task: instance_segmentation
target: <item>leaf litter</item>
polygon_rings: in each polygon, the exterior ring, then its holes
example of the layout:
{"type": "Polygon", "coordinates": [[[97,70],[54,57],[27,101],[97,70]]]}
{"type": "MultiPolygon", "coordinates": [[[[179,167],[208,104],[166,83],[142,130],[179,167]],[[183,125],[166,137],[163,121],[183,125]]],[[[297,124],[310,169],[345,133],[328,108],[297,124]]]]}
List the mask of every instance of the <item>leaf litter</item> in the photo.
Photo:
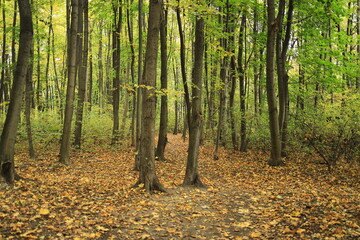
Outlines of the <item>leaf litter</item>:
{"type": "Polygon", "coordinates": [[[156,162],[158,178],[170,192],[149,195],[139,188],[130,188],[137,181],[138,173],[133,171],[134,151],[130,146],[111,147],[96,146],[90,151],[73,151],[72,165],[64,166],[57,162],[57,156],[52,151],[44,152],[35,160],[29,159],[24,151],[16,156],[17,172],[27,180],[19,180],[12,188],[6,187],[0,188],[0,239],[170,239],[358,239],[360,235],[360,201],[359,166],[344,163],[331,173],[326,173],[326,168],[308,159],[315,157],[299,153],[291,154],[285,167],[273,168],[266,164],[268,154],[262,151],[250,150],[244,154],[226,149],[219,149],[219,160],[213,160],[214,147],[208,144],[202,145],[199,160],[200,175],[208,187],[204,189],[178,187],[184,178],[187,145],[181,140],[181,136],[169,135],[169,143],[166,150],[166,162],[156,162]]]}

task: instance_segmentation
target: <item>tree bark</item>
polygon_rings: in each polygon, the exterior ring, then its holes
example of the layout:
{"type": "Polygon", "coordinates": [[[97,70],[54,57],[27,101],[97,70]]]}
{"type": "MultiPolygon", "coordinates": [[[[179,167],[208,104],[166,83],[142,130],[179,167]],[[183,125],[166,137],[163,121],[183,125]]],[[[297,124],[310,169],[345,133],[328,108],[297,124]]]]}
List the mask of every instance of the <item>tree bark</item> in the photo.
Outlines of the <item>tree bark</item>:
{"type": "Polygon", "coordinates": [[[285,1],[281,1],[279,5],[279,11],[277,19],[277,30],[278,28],[276,39],[276,56],[278,80],[279,104],[279,128],[281,136],[281,154],[284,158],[286,156],[287,138],[287,126],[289,110],[289,102],[288,81],[288,77],[286,67],[286,59],[287,51],[289,47],[290,38],[291,34],[292,16],[293,12],[293,0],[289,0],[289,5],[287,15],[287,22],[286,26],[284,40],[282,35],[284,12],[285,14],[285,1]]]}
{"type": "Polygon", "coordinates": [[[25,112],[26,130],[27,134],[28,146],[29,154],[30,158],[36,158],[35,149],[34,149],[32,133],[31,120],[31,112],[32,98],[34,93],[32,85],[33,67],[33,42],[32,44],[30,54],[30,60],[29,65],[27,71],[26,77],[25,98],[25,112]]]}
{"type": "Polygon", "coordinates": [[[79,27],[78,34],[80,36],[77,41],[77,44],[80,49],[78,54],[82,56],[78,60],[78,97],[76,113],[75,127],[74,138],[75,136],[74,142],[74,146],[80,149],[81,148],[82,130],[83,123],[84,107],[86,95],[87,77],[88,50],[89,43],[88,38],[89,40],[88,30],[89,32],[88,9],[88,0],[79,0],[84,2],[79,7],[79,22],[78,29],[79,27]]]}
{"type": "Polygon", "coordinates": [[[167,82],[167,76],[168,72],[167,63],[168,59],[167,52],[167,20],[168,10],[163,7],[162,11],[160,29],[161,56],[161,77],[160,75],[161,83],[161,92],[162,90],[161,101],[160,123],[159,129],[158,142],[155,155],[157,160],[164,161],[166,160],[164,155],[165,149],[167,143],[168,117],[168,111],[167,82]]]}
{"type": "Polygon", "coordinates": [[[113,64],[113,68],[115,72],[115,76],[113,78],[113,90],[112,94],[113,108],[113,133],[112,144],[118,142],[119,138],[119,125],[120,121],[119,117],[120,97],[120,37],[121,31],[122,15],[122,11],[121,2],[118,0],[113,0],[114,23],[112,35],[113,59],[112,58],[113,64]]]}
{"type": "Polygon", "coordinates": [[[142,70],[143,60],[143,0],[139,0],[138,3],[138,36],[139,40],[138,59],[138,86],[137,90],[136,107],[136,148],[137,155],[136,153],[135,159],[134,170],[140,171],[140,165],[141,143],[141,131],[142,133],[141,127],[142,111],[141,113],[142,105],[142,90],[140,86],[142,83],[143,74],[142,70]]]}
{"type": "Polygon", "coordinates": [[[245,100],[246,96],[246,87],[245,70],[243,62],[244,46],[245,37],[246,19],[246,12],[244,11],[241,18],[241,22],[239,40],[238,66],[239,71],[240,93],[240,109],[241,113],[240,128],[240,150],[241,152],[245,152],[247,147],[247,139],[246,118],[246,104],[245,100]]]}
{"type": "Polygon", "coordinates": [[[33,35],[33,28],[31,8],[28,0],[18,0],[20,15],[20,36],[18,58],[14,74],[14,78],[10,102],[0,141],[0,162],[1,166],[0,168],[1,176],[5,179],[8,184],[13,184],[16,175],[14,165],[14,149],[17,129],[20,118],[21,108],[24,92],[27,71],[31,50],[33,35]]]}
{"type": "MultiPolygon", "coordinates": [[[[357,0],[357,36],[359,39],[360,33],[360,0],[357,0]]],[[[358,76],[356,78],[356,89],[360,90],[360,74],[358,70],[358,76]]],[[[360,43],[358,40],[357,46],[357,50],[358,60],[357,60],[359,64],[358,65],[360,64],[360,43]]]]}
{"type": "Polygon", "coordinates": [[[189,141],[188,154],[185,177],[183,184],[185,186],[193,186],[202,187],[204,186],[200,179],[200,176],[198,170],[198,157],[199,153],[200,141],[201,130],[203,118],[201,106],[202,102],[202,75],[203,65],[204,43],[204,19],[199,17],[196,21],[194,52],[194,64],[192,74],[192,88],[191,111],[191,119],[189,127],[189,141]]]}
{"type": "Polygon", "coordinates": [[[268,28],[267,33],[266,56],[266,83],[267,95],[269,118],[269,125],[271,137],[271,154],[269,162],[268,162],[270,166],[278,166],[284,164],[281,157],[281,146],[279,126],[278,112],[277,105],[275,88],[274,73],[275,42],[275,37],[277,26],[275,16],[275,5],[274,0],[267,0],[267,11],[268,15],[267,24],[268,28]]]}
{"type": "MultiPolygon", "coordinates": [[[[184,94],[186,110],[187,113],[186,116],[187,125],[190,125],[190,95],[187,81],[186,70],[186,57],[185,52],[186,48],[185,43],[185,38],[182,25],[180,9],[180,0],[177,0],[178,4],[176,11],[177,20],[179,32],[180,44],[180,53],[181,69],[183,85],[184,90],[184,94]]],[[[185,130],[185,125],[184,128],[185,130]]]]}
{"type": "Polygon", "coordinates": [[[64,164],[70,164],[70,143],[71,127],[74,105],[73,107],[75,91],[76,69],[76,50],[77,42],[78,20],[78,0],[71,0],[71,6],[72,10],[71,13],[71,17],[69,43],[69,55],[67,59],[68,71],[68,81],[66,95],[66,101],[64,119],[62,134],[60,152],[60,156],[59,161],[64,164]]]}
{"type": "Polygon", "coordinates": [[[135,185],[144,184],[144,189],[148,192],[152,192],[155,190],[162,191],[166,191],[164,187],[160,183],[156,175],[155,168],[155,154],[154,150],[155,124],[155,95],[156,73],[158,46],[160,23],[160,18],[162,6],[161,2],[158,0],[150,0],[149,12],[148,29],[144,68],[143,82],[142,83],[144,86],[143,91],[141,123],[142,121],[141,133],[140,172],[138,181],[135,185]]]}
{"type": "Polygon", "coordinates": [[[2,50],[2,57],[1,55],[2,63],[1,71],[0,92],[0,104],[3,103],[4,100],[7,93],[6,92],[6,85],[5,76],[7,61],[7,34],[6,27],[7,29],[6,21],[5,2],[5,0],[2,0],[2,17],[3,27],[2,25],[3,31],[2,50]]]}

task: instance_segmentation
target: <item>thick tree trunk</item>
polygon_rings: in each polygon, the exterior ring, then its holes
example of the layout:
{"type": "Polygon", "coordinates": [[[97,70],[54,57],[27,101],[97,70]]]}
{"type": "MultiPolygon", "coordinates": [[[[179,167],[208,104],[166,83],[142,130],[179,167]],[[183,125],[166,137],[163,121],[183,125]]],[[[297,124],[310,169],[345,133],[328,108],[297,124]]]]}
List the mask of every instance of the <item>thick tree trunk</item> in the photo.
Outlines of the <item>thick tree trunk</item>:
{"type": "Polygon", "coordinates": [[[168,112],[167,83],[167,76],[168,72],[167,63],[167,23],[167,9],[164,8],[162,12],[161,19],[160,31],[161,53],[161,91],[162,89],[161,101],[160,124],[159,128],[158,143],[156,149],[156,159],[162,161],[166,160],[164,155],[165,149],[167,142],[168,116],[168,112]]]}
{"type": "Polygon", "coordinates": [[[192,75],[192,89],[191,112],[191,121],[189,127],[189,143],[188,154],[185,177],[183,184],[185,186],[195,186],[202,187],[204,186],[200,179],[198,168],[198,160],[200,141],[201,130],[203,118],[201,106],[202,102],[202,79],[204,44],[204,21],[203,17],[196,20],[194,52],[194,63],[192,75]]]}
{"type": "Polygon", "coordinates": [[[162,6],[161,2],[158,0],[150,0],[148,27],[148,31],[144,66],[143,85],[145,86],[143,90],[142,111],[142,116],[141,120],[142,124],[141,131],[141,137],[140,168],[139,178],[136,185],[143,184],[146,191],[151,192],[155,190],[162,191],[166,191],[160,183],[156,175],[155,168],[155,154],[154,150],[155,124],[155,95],[156,73],[158,46],[160,23],[160,18],[162,6]]]}
{"type": "Polygon", "coordinates": [[[281,158],[281,146],[279,126],[278,111],[277,106],[275,86],[274,75],[274,68],[275,46],[275,34],[277,30],[277,26],[275,16],[275,5],[274,0],[267,0],[268,5],[267,6],[268,18],[267,22],[268,28],[267,38],[266,59],[266,82],[267,96],[269,116],[269,125],[271,136],[271,154],[269,162],[269,165],[274,166],[282,165],[284,164],[281,158]]]}
{"type": "Polygon", "coordinates": [[[72,7],[71,16],[71,21],[69,41],[69,48],[68,64],[68,82],[66,94],[66,101],[64,119],[60,151],[60,156],[59,161],[64,164],[70,164],[70,143],[71,127],[74,105],[73,107],[75,91],[76,69],[76,50],[77,42],[78,20],[78,0],[71,0],[71,9],[72,7]]]}
{"type": "Polygon", "coordinates": [[[27,71],[31,50],[33,35],[33,29],[31,8],[28,0],[18,0],[20,15],[20,37],[18,57],[14,75],[13,86],[11,92],[11,97],[9,106],[0,141],[0,168],[1,176],[5,178],[6,182],[10,184],[14,182],[15,175],[14,164],[14,149],[17,129],[20,118],[21,108],[24,92],[27,71]]]}

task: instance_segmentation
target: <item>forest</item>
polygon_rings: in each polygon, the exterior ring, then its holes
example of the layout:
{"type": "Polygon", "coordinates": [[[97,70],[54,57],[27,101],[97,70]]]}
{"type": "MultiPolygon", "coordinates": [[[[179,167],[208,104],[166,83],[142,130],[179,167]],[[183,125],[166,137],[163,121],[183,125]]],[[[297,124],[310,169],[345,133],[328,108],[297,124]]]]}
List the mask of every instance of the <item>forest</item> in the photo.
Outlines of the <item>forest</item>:
{"type": "Polygon", "coordinates": [[[360,233],[360,0],[136,0],[0,0],[0,26],[2,30],[0,48],[0,239],[280,239],[359,239],[360,233]]]}

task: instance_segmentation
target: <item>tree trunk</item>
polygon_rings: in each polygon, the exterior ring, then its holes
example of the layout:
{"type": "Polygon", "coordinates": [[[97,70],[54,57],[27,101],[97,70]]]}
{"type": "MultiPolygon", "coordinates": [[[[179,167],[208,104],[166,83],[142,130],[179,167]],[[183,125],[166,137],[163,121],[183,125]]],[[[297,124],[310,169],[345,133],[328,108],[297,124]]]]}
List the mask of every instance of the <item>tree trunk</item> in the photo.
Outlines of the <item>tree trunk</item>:
{"type": "Polygon", "coordinates": [[[9,106],[0,141],[0,172],[8,184],[13,184],[15,178],[14,157],[14,149],[17,129],[20,118],[21,109],[28,65],[30,56],[33,36],[33,29],[31,8],[28,0],[18,0],[20,15],[20,37],[18,57],[14,75],[13,86],[11,92],[11,97],[9,106]]]}
{"type": "MultiPolygon", "coordinates": [[[[177,98],[174,103],[175,119],[173,134],[176,135],[179,133],[179,101],[177,98]]],[[[175,63],[174,62],[173,70],[174,74],[175,90],[176,91],[178,91],[178,70],[175,65],[175,63]]]]}
{"type": "Polygon", "coordinates": [[[89,30],[88,11],[88,0],[82,0],[84,4],[79,6],[79,29],[78,34],[82,35],[78,38],[77,43],[80,48],[79,56],[80,55],[82,56],[78,60],[78,98],[76,114],[75,129],[74,136],[75,134],[74,145],[75,146],[80,149],[81,147],[82,129],[83,123],[84,107],[86,95],[87,77],[88,50],[89,42],[88,34],[89,30]]]}
{"type": "MultiPolygon", "coordinates": [[[[231,133],[231,137],[234,150],[238,150],[239,146],[238,141],[237,131],[235,119],[235,100],[236,84],[237,80],[236,75],[236,62],[235,55],[230,55],[229,76],[229,81],[231,85],[229,97],[229,113],[231,133]]],[[[235,32],[234,34],[235,26],[235,17],[232,12],[233,5],[230,5],[227,0],[227,31],[229,35],[228,43],[227,48],[227,52],[235,53],[235,32]]]]}
{"type": "Polygon", "coordinates": [[[185,177],[183,184],[185,186],[195,186],[202,187],[204,186],[200,179],[198,171],[198,159],[200,142],[201,128],[203,119],[201,106],[202,102],[202,79],[204,44],[204,18],[200,18],[196,20],[194,52],[194,64],[192,74],[192,89],[191,112],[191,121],[189,127],[189,141],[188,154],[185,177]]]}
{"type": "Polygon", "coordinates": [[[247,147],[247,139],[246,118],[246,104],[245,100],[246,96],[246,87],[245,70],[243,62],[244,46],[245,38],[246,18],[246,14],[245,10],[242,15],[241,22],[239,40],[238,66],[239,71],[240,93],[240,109],[241,113],[240,130],[240,150],[241,152],[245,152],[247,147]]]}
{"type": "Polygon", "coordinates": [[[31,109],[33,92],[32,82],[33,70],[33,43],[32,43],[30,55],[30,59],[29,65],[27,71],[26,78],[25,99],[25,111],[26,129],[28,142],[28,146],[29,154],[30,158],[36,158],[35,150],[34,148],[32,135],[31,120],[31,109]]]}
{"type": "Polygon", "coordinates": [[[98,50],[98,100],[100,111],[101,114],[104,107],[104,77],[103,50],[103,23],[104,22],[100,21],[99,26],[99,31],[100,31],[99,35],[98,50]]]}
{"type": "Polygon", "coordinates": [[[160,31],[161,53],[161,88],[162,92],[161,99],[161,103],[160,124],[159,129],[158,142],[155,155],[157,160],[164,161],[166,160],[164,155],[165,149],[167,142],[168,116],[168,112],[167,85],[167,76],[168,72],[167,63],[168,59],[167,58],[167,20],[168,10],[164,8],[162,11],[161,20],[160,31]]]}
{"type": "Polygon", "coordinates": [[[144,184],[144,189],[148,192],[153,192],[154,190],[165,191],[164,187],[160,183],[156,175],[155,168],[155,163],[154,140],[155,134],[154,130],[155,126],[155,95],[157,60],[158,46],[160,22],[160,18],[162,6],[161,2],[158,0],[150,0],[149,13],[147,40],[145,57],[143,81],[142,84],[145,86],[143,90],[142,109],[142,116],[141,120],[142,124],[141,131],[141,137],[140,168],[139,178],[136,185],[144,184]]]}
{"type": "Polygon", "coordinates": [[[277,105],[275,88],[274,73],[275,42],[275,34],[277,30],[277,26],[275,16],[275,5],[274,0],[267,0],[267,9],[268,17],[267,24],[268,26],[266,56],[266,82],[267,96],[269,116],[269,125],[271,136],[271,154],[269,162],[268,162],[270,166],[278,166],[284,164],[281,158],[281,146],[279,126],[278,112],[277,105]]]}
{"type": "MultiPolygon", "coordinates": [[[[126,9],[127,23],[128,33],[129,43],[131,54],[131,61],[130,65],[131,77],[131,83],[134,88],[135,84],[135,53],[133,31],[133,23],[131,18],[130,17],[130,12],[129,8],[130,8],[129,0],[127,2],[127,11],[126,9]]],[[[136,94],[132,93],[132,110],[131,127],[130,125],[131,133],[131,145],[135,147],[136,141],[135,131],[136,111],[136,94]]]]}
{"type": "Polygon", "coordinates": [[[5,80],[5,75],[7,63],[7,34],[6,27],[7,29],[6,22],[5,2],[5,0],[2,0],[2,17],[3,27],[2,25],[3,31],[2,49],[2,53],[1,60],[2,58],[1,75],[1,80],[0,85],[1,83],[0,90],[0,103],[1,105],[4,101],[6,93],[5,88],[6,90],[6,84],[7,84],[5,80]]]}
{"type": "Polygon", "coordinates": [[[139,0],[138,3],[138,36],[139,40],[138,59],[138,86],[137,90],[136,109],[136,149],[137,155],[136,153],[135,159],[134,170],[135,170],[139,171],[140,169],[141,139],[141,131],[142,133],[141,127],[142,111],[141,113],[142,105],[142,90],[140,87],[141,83],[142,85],[143,72],[142,74],[143,56],[143,0],[139,0]]]}
{"type": "Polygon", "coordinates": [[[284,158],[286,156],[287,136],[287,124],[289,111],[288,106],[289,96],[288,89],[288,77],[286,67],[286,59],[287,51],[289,47],[290,38],[291,34],[292,16],[293,10],[293,0],[290,0],[288,10],[287,17],[287,21],[285,35],[284,40],[282,35],[283,21],[285,9],[285,1],[281,1],[281,3],[279,6],[279,11],[277,21],[277,25],[276,48],[278,81],[279,103],[279,128],[281,136],[281,153],[284,158]]]}
{"type": "MultiPolygon", "coordinates": [[[[357,0],[357,36],[359,39],[360,33],[360,0],[357,0]]],[[[359,70],[356,79],[356,89],[360,89],[360,75],[359,70]]],[[[358,62],[358,66],[360,63],[360,43],[358,40],[357,46],[358,62]]]]}
{"type": "Polygon", "coordinates": [[[78,20],[78,0],[71,0],[71,9],[72,7],[71,16],[71,21],[69,41],[69,55],[67,59],[68,63],[68,80],[66,96],[66,101],[63,128],[61,142],[60,152],[60,156],[59,161],[64,164],[70,164],[70,143],[71,127],[73,112],[73,107],[75,91],[76,69],[76,52],[77,42],[78,20]]]}
{"type": "Polygon", "coordinates": [[[120,97],[120,36],[121,32],[122,12],[121,1],[117,0],[113,0],[114,23],[112,35],[113,57],[112,59],[113,63],[113,68],[115,72],[115,76],[113,78],[113,90],[112,94],[113,108],[113,133],[112,144],[118,142],[119,138],[119,125],[120,121],[119,117],[120,97]]]}
{"type": "MultiPolygon", "coordinates": [[[[220,90],[220,102],[218,118],[218,122],[216,140],[216,144],[214,154],[214,159],[218,160],[218,152],[220,144],[223,143],[224,146],[224,144],[223,140],[225,129],[226,116],[227,86],[228,62],[228,56],[224,55],[226,56],[220,56],[221,60],[220,61],[220,85],[221,89],[220,90]]],[[[221,38],[220,41],[220,47],[226,51],[227,47],[227,39],[225,38],[221,38]]],[[[220,24],[224,24],[223,21],[223,17],[219,15],[219,20],[220,24]]],[[[227,27],[225,24],[224,28],[224,32],[227,32],[227,27]]]]}
{"type": "MultiPolygon", "coordinates": [[[[176,11],[177,20],[179,32],[180,44],[180,53],[181,69],[183,85],[184,90],[184,94],[186,110],[187,113],[186,116],[187,125],[191,124],[190,123],[190,95],[188,87],[186,72],[186,57],[185,52],[186,48],[185,43],[185,38],[182,25],[180,10],[180,0],[177,0],[178,4],[176,11]]],[[[185,127],[184,125],[184,129],[186,129],[185,127]]]]}

